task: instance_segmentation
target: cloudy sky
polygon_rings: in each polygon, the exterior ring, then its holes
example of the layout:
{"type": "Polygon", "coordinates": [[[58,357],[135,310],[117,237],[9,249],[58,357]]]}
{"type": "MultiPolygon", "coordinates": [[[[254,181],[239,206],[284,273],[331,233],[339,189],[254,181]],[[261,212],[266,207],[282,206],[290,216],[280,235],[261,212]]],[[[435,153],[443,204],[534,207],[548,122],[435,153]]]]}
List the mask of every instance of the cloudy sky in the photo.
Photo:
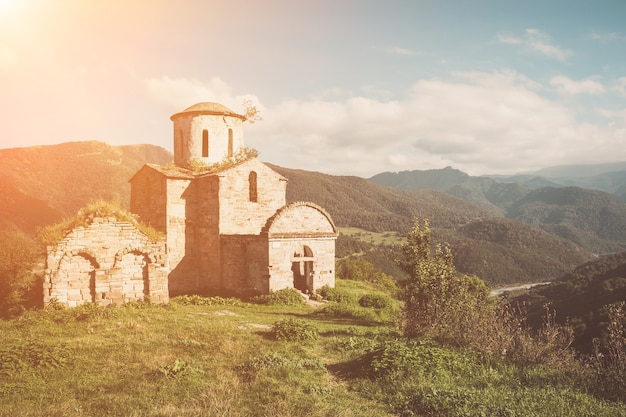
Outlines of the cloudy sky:
{"type": "Polygon", "coordinates": [[[53,144],[68,141],[100,140],[113,145],[151,143],[172,150],[172,127],[169,116],[201,101],[215,101],[241,112],[243,100],[252,100],[261,111],[262,121],[245,125],[246,145],[260,150],[260,160],[290,167],[341,175],[371,176],[380,172],[455,167],[473,175],[520,172],[556,165],[626,161],[626,1],[484,0],[106,0],[0,0],[0,148],[53,144]]]}

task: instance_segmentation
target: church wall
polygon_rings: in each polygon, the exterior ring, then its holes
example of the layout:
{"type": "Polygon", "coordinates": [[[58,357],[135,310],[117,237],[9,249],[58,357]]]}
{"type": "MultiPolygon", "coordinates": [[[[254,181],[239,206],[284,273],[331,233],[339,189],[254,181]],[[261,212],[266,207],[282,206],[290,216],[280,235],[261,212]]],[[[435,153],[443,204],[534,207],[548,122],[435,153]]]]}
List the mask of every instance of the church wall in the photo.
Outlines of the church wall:
{"type": "Polygon", "coordinates": [[[166,233],[166,179],[164,175],[148,167],[143,167],[131,180],[131,191],[130,208],[131,212],[138,215],[140,220],[143,223],[161,232],[166,233]]]}
{"type": "Polygon", "coordinates": [[[229,130],[232,129],[232,149],[234,154],[240,148],[244,146],[242,120],[236,117],[228,116],[202,115],[192,113],[188,114],[182,114],[177,117],[174,124],[175,164],[182,166],[188,166],[191,161],[195,159],[209,164],[219,162],[228,156],[229,130]],[[207,130],[208,146],[208,156],[203,157],[203,130],[207,130]]]}
{"type": "Polygon", "coordinates": [[[275,291],[286,288],[295,288],[299,286],[298,279],[306,280],[307,291],[315,291],[325,285],[335,287],[335,237],[321,238],[274,238],[269,240],[269,260],[270,270],[269,291],[275,291]],[[304,262],[312,262],[312,276],[305,277],[305,272],[309,271],[304,262]],[[306,246],[310,251],[313,257],[308,257],[305,248],[306,246]]]}
{"type": "Polygon", "coordinates": [[[261,236],[230,235],[221,237],[223,278],[221,289],[223,292],[243,295],[262,294],[269,292],[269,282],[267,241],[265,237],[261,236]]]}
{"type": "Polygon", "coordinates": [[[152,243],[130,223],[119,221],[113,217],[94,219],[90,225],[73,229],[68,235],[55,246],[48,249],[44,279],[44,304],[48,304],[53,300],[65,305],[72,307],[88,302],[94,302],[100,305],[119,304],[129,301],[142,300],[148,296],[152,302],[165,303],[169,301],[168,282],[165,247],[164,243],[152,243]]]}
{"type": "Polygon", "coordinates": [[[202,177],[196,180],[197,206],[196,210],[198,214],[195,223],[198,258],[198,266],[200,273],[199,283],[200,287],[209,292],[221,288],[221,253],[219,227],[219,204],[218,200],[219,192],[219,177],[213,175],[202,177]]]}
{"type": "Polygon", "coordinates": [[[198,252],[195,239],[196,211],[196,199],[193,180],[189,179],[168,178],[166,187],[167,193],[166,219],[167,229],[167,247],[170,272],[170,291],[174,294],[193,292],[199,288],[199,275],[198,252]]]}
{"type": "Polygon", "coordinates": [[[229,235],[233,234],[259,234],[267,221],[277,210],[285,204],[286,182],[283,177],[256,159],[252,159],[229,169],[220,175],[219,201],[220,205],[220,233],[229,235]],[[250,190],[250,175],[252,171],[256,174],[256,201],[251,201],[250,190]]]}

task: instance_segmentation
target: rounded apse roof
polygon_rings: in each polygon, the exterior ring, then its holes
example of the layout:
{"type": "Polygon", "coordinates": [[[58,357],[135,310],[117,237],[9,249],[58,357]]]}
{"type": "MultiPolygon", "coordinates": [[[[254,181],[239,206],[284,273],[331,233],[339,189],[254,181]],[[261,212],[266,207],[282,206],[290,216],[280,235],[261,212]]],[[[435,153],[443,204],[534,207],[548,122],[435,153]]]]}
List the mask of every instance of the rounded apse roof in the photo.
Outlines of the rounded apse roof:
{"type": "Polygon", "coordinates": [[[188,108],[181,112],[175,114],[170,117],[171,120],[183,115],[193,114],[202,115],[213,115],[230,116],[239,118],[243,120],[247,119],[243,115],[236,113],[229,109],[225,106],[221,104],[212,102],[202,102],[194,105],[188,108]]]}

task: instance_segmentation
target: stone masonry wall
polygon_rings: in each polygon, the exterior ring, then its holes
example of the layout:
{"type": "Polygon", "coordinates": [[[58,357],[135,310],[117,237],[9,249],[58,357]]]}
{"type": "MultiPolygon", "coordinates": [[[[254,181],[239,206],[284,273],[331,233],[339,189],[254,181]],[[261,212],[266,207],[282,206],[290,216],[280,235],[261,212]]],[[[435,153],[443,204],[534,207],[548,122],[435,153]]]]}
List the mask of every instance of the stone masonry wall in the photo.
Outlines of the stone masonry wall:
{"type": "Polygon", "coordinates": [[[262,228],[268,219],[281,207],[285,205],[286,183],[284,178],[261,162],[254,158],[229,169],[220,175],[219,204],[219,226],[220,234],[227,235],[249,235],[260,234],[262,228]],[[250,201],[250,184],[249,180],[251,172],[255,172],[257,180],[257,201],[250,201]]]}
{"type": "Polygon", "coordinates": [[[48,248],[48,252],[44,280],[44,302],[46,306],[53,300],[71,307],[87,302],[94,302],[99,305],[120,304],[125,302],[143,300],[149,297],[151,302],[164,303],[169,302],[168,281],[168,270],[165,266],[166,262],[165,243],[149,243],[147,237],[131,224],[112,217],[101,218],[97,217],[86,227],[76,227],[60,242],[55,246],[48,248]]]}

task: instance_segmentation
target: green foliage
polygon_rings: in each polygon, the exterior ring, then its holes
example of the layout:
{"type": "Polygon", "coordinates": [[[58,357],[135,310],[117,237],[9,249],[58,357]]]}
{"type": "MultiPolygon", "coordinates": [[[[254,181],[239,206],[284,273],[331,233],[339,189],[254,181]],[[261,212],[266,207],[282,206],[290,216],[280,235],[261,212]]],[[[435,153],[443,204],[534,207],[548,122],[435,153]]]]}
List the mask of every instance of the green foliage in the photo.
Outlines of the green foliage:
{"type": "Polygon", "coordinates": [[[244,99],[242,104],[244,109],[245,122],[246,121],[252,124],[258,121],[262,121],[263,119],[260,114],[260,111],[257,106],[254,105],[250,99],[244,99]]]}
{"type": "Polygon", "coordinates": [[[392,299],[388,295],[378,294],[365,294],[359,298],[358,302],[360,306],[365,307],[379,309],[388,309],[393,308],[394,303],[392,299]]]}
{"type": "Polygon", "coordinates": [[[593,375],[596,382],[593,386],[599,395],[610,400],[623,400],[626,392],[626,302],[622,301],[611,305],[606,308],[608,320],[606,332],[606,338],[602,340],[598,339],[594,339],[594,360],[592,364],[593,375]]]}
{"type": "Polygon", "coordinates": [[[356,295],[349,291],[341,288],[333,287],[326,285],[318,289],[318,293],[324,300],[331,301],[336,303],[345,304],[353,304],[357,303],[358,299],[356,295]]]}
{"type": "Polygon", "coordinates": [[[407,243],[401,246],[402,257],[397,260],[398,264],[410,277],[402,283],[402,298],[404,302],[404,331],[408,337],[432,337],[441,339],[458,340],[457,335],[464,330],[458,326],[465,323],[467,317],[475,317],[476,309],[483,309],[487,304],[488,289],[477,277],[458,276],[454,266],[452,254],[449,247],[437,245],[433,252],[431,245],[430,224],[425,220],[421,226],[417,220],[407,236],[407,243]]]}
{"type": "MultiPolygon", "coordinates": [[[[603,369],[575,361],[566,366],[554,366],[550,363],[519,365],[501,357],[499,351],[493,354],[443,345],[435,341],[407,339],[395,328],[386,323],[345,317],[340,320],[301,306],[229,305],[227,315],[223,305],[204,302],[205,298],[196,298],[194,302],[172,306],[130,304],[118,307],[96,309],[92,306],[58,310],[31,310],[17,317],[0,321],[0,416],[62,416],[108,415],[113,416],[190,416],[207,415],[241,417],[254,415],[327,417],[332,416],[380,417],[425,415],[478,417],[487,416],[534,416],[541,417],[590,415],[603,417],[624,415],[626,396],[610,386],[618,375],[608,376],[603,369]],[[261,329],[278,320],[306,316],[323,337],[305,342],[277,342],[261,329]]],[[[369,292],[364,282],[339,280],[339,287],[363,298],[369,292]]],[[[375,314],[381,309],[329,302],[323,306],[338,306],[375,314]]]]}
{"type": "Polygon", "coordinates": [[[285,305],[289,306],[304,305],[306,302],[304,298],[301,293],[297,290],[292,288],[286,288],[281,290],[280,290],[267,294],[256,296],[250,299],[251,303],[270,305],[285,305]]]}
{"type": "Polygon", "coordinates": [[[387,292],[394,295],[397,290],[397,285],[392,277],[384,273],[370,262],[362,258],[358,257],[359,258],[350,258],[339,260],[337,263],[337,276],[343,279],[367,282],[372,284],[376,288],[387,292]]]}
{"type": "Polygon", "coordinates": [[[155,242],[160,241],[164,239],[164,234],[154,229],[139,222],[135,215],[120,208],[117,204],[103,201],[99,201],[86,206],[79,210],[76,216],[54,225],[47,226],[39,230],[37,238],[40,243],[44,246],[53,246],[57,244],[72,230],[77,227],[86,227],[97,217],[113,217],[120,221],[126,222],[130,223],[139,229],[150,241],[155,242]]]}
{"type": "Polygon", "coordinates": [[[9,345],[0,347],[0,375],[4,374],[8,375],[22,372],[27,369],[41,369],[60,368],[65,366],[69,361],[71,357],[71,351],[64,345],[57,345],[51,346],[35,340],[30,339],[23,341],[14,341],[9,345]]]}
{"type": "Polygon", "coordinates": [[[177,359],[174,362],[159,368],[158,372],[167,378],[177,379],[193,373],[197,371],[187,362],[177,359]]]}
{"type": "Polygon", "coordinates": [[[170,303],[180,305],[190,305],[211,306],[215,305],[220,306],[224,306],[228,305],[233,306],[245,306],[246,304],[237,298],[227,297],[227,298],[219,296],[205,297],[198,295],[182,295],[174,297],[170,299],[170,303]]]}
{"type": "Polygon", "coordinates": [[[35,286],[41,284],[32,271],[34,265],[39,257],[32,242],[20,234],[13,232],[7,232],[0,240],[0,317],[10,317],[21,313],[24,309],[38,304],[33,300],[38,293],[35,286]]]}
{"type": "Polygon", "coordinates": [[[300,320],[289,318],[275,322],[271,330],[271,334],[276,340],[293,341],[314,341],[319,337],[319,333],[317,329],[313,324],[300,320]]]}
{"type": "Polygon", "coordinates": [[[289,370],[290,369],[325,370],[324,363],[317,358],[307,358],[291,355],[287,355],[277,352],[273,352],[263,355],[254,357],[244,363],[237,366],[236,370],[243,375],[247,381],[254,380],[257,375],[265,371],[278,369],[280,368],[289,370]]]}
{"type": "Polygon", "coordinates": [[[547,285],[533,288],[526,293],[515,297],[511,302],[523,304],[528,312],[529,324],[537,329],[541,324],[541,319],[544,310],[543,306],[548,304],[559,313],[558,322],[563,325],[567,319],[575,331],[574,347],[580,352],[587,354],[593,353],[594,347],[592,343],[594,339],[604,340],[608,337],[607,328],[608,319],[606,306],[626,299],[626,251],[599,259],[581,265],[571,272],[547,285]]]}
{"type": "Polygon", "coordinates": [[[386,310],[382,310],[376,311],[369,308],[362,307],[356,304],[349,304],[332,302],[324,305],[315,311],[313,315],[332,318],[336,319],[353,320],[363,324],[376,324],[391,321],[390,313],[386,310]]]}
{"type": "Polygon", "coordinates": [[[161,168],[169,171],[186,172],[190,171],[197,174],[207,174],[216,173],[232,167],[248,160],[258,157],[259,153],[256,149],[244,147],[240,147],[232,156],[226,156],[220,161],[212,164],[206,163],[204,161],[196,159],[192,160],[188,168],[182,168],[172,163],[161,168]]]}

